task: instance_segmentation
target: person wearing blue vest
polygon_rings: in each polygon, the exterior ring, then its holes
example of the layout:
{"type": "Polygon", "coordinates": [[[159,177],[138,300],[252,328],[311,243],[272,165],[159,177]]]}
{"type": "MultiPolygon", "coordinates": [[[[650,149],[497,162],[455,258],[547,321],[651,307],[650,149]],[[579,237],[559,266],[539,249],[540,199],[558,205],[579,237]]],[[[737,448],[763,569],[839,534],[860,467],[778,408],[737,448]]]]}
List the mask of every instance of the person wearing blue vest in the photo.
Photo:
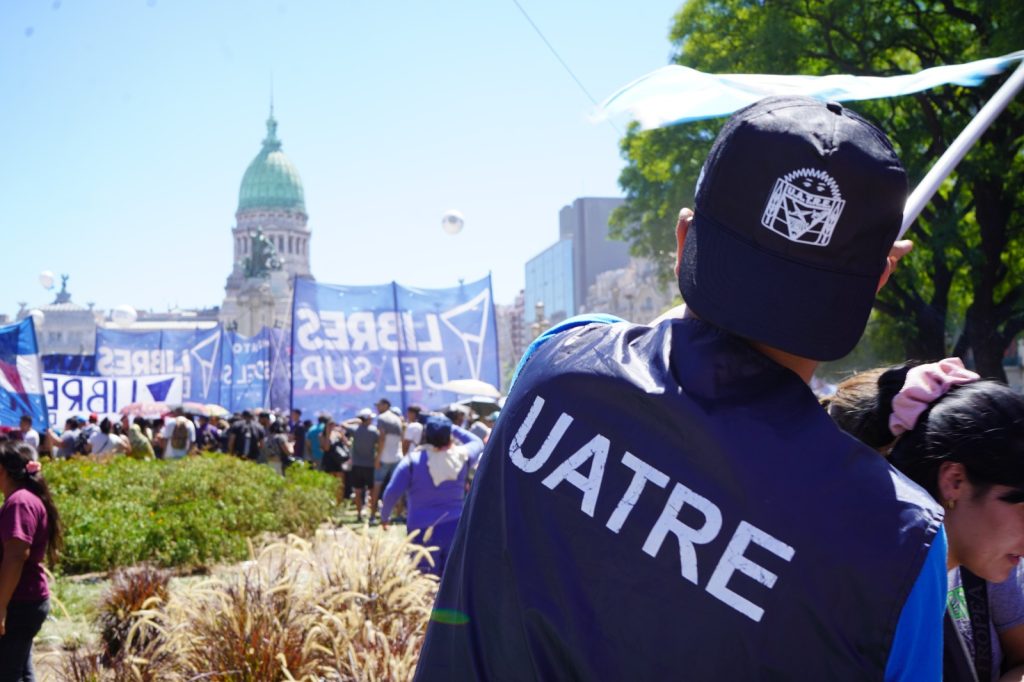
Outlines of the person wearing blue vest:
{"type": "Polygon", "coordinates": [[[846,356],[861,337],[876,294],[910,244],[895,242],[907,193],[906,174],[883,132],[838,103],[773,96],[739,111],[724,125],[703,167],[695,194],[695,211],[680,212],[676,272],[687,311],[642,327],[602,315],[570,319],[541,336],[529,347],[487,446],[455,537],[419,659],[417,680],[940,680],[946,549],[942,510],[929,495],[866,446],[838,430],[807,385],[818,362],[846,356]]]}

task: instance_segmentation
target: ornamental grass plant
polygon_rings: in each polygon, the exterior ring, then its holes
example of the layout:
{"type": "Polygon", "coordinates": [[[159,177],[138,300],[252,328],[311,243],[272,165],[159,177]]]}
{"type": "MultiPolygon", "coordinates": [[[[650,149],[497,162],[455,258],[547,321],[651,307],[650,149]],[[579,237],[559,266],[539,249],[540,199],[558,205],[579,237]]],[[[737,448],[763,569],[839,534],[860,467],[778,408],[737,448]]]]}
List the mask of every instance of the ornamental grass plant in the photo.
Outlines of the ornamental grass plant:
{"type": "Polygon", "coordinates": [[[198,679],[228,682],[270,682],[278,680],[411,680],[436,590],[436,579],[415,569],[423,550],[397,534],[342,529],[319,532],[311,542],[294,536],[264,548],[253,560],[201,582],[171,592],[166,601],[154,600],[149,608],[136,612],[127,648],[133,654],[127,662],[137,679],[179,681],[198,679]]]}

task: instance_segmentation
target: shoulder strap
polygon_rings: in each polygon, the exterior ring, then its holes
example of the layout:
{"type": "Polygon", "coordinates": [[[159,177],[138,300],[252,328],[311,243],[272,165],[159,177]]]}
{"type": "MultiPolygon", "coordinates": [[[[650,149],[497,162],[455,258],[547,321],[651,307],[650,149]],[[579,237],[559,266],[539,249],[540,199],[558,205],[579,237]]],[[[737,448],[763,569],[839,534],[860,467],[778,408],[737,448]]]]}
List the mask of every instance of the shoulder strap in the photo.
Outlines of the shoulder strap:
{"type": "Polygon", "coordinates": [[[947,607],[943,620],[943,682],[979,682],[977,674],[972,665],[967,648],[947,607]]]}
{"type": "Polygon", "coordinates": [[[972,631],[974,648],[974,666],[978,679],[986,682],[992,678],[992,646],[986,581],[961,566],[960,573],[972,631]]]}

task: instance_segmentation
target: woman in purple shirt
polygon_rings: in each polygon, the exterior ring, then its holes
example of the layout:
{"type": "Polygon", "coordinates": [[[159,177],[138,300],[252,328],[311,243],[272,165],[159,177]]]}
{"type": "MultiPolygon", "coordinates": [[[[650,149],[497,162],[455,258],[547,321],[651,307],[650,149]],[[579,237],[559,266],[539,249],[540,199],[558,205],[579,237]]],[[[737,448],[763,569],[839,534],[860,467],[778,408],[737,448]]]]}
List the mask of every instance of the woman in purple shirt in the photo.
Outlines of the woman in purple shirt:
{"type": "Polygon", "coordinates": [[[384,493],[381,513],[382,525],[387,528],[393,507],[403,494],[407,495],[408,512],[406,525],[409,532],[420,530],[419,544],[438,548],[432,566],[426,561],[421,562],[420,569],[440,575],[443,571],[463,507],[466,477],[470,469],[476,466],[484,446],[483,441],[469,431],[453,425],[447,417],[430,415],[425,422],[422,437],[422,446],[411,452],[399,462],[384,493]]]}
{"type": "Polygon", "coordinates": [[[29,682],[35,680],[31,656],[32,641],[40,629],[49,611],[49,591],[42,564],[44,557],[53,566],[62,547],[61,525],[34,449],[27,445],[10,442],[0,444],[0,491],[5,499],[0,509],[0,681],[29,682]]]}

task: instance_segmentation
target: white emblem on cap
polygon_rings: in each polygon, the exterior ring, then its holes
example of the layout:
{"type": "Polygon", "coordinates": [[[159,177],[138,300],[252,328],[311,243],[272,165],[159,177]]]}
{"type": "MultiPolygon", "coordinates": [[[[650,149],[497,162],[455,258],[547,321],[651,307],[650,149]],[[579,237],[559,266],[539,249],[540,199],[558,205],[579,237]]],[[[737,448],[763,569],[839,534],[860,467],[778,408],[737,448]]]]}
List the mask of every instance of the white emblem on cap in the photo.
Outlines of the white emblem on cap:
{"type": "Polygon", "coordinates": [[[790,173],[777,180],[761,219],[762,225],[794,242],[827,247],[845,204],[835,180],[824,171],[804,168],[790,173]]]}

